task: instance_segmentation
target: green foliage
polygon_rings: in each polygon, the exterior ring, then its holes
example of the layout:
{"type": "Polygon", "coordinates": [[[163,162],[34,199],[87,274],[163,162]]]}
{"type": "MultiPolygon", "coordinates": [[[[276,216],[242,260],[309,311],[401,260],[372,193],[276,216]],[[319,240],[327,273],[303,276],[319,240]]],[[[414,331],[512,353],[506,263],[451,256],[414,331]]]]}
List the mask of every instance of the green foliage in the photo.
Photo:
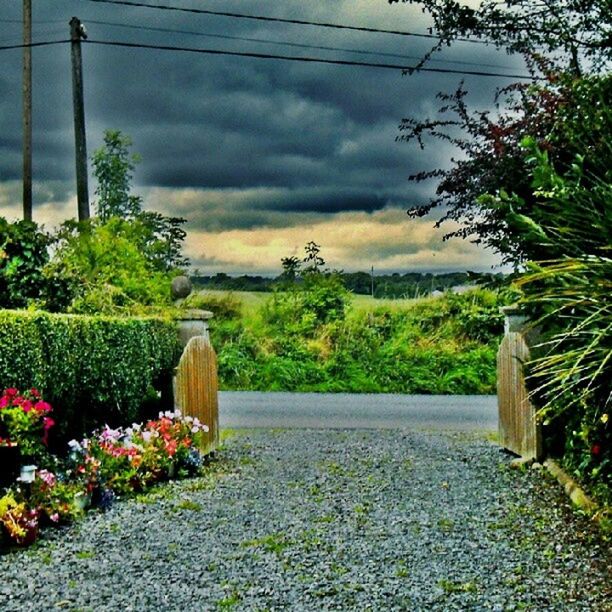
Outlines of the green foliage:
{"type": "Polygon", "coordinates": [[[609,415],[612,408],[610,335],[612,331],[612,262],[610,258],[612,201],[612,147],[608,144],[593,148],[585,147],[585,155],[577,156],[565,173],[559,173],[552,165],[546,152],[540,150],[529,140],[525,144],[533,170],[533,191],[543,201],[534,217],[518,219],[529,230],[529,236],[551,255],[549,260],[529,264],[528,271],[516,282],[525,294],[521,302],[540,327],[541,341],[535,357],[530,364],[530,379],[542,419],[547,423],[548,444],[552,450],[564,455],[565,462],[583,480],[610,490],[612,467],[609,415]]]}
{"type": "Polygon", "coordinates": [[[54,415],[60,437],[80,435],[105,423],[130,422],[137,417],[147,391],[151,386],[158,385],[163,378],[169,376],[178,359],[179,349],[175,324],[161,319],[149,318],[129,318],[93,317],[69,315],[53,315],[49,313],[0,311],[0,379],[5,387],[38,388],[55,409],[54,415]]]}
{"type": "Polygon", "coordinates": [[[184,300],[181,307],[192,309],[208,310],[212,312],[216,320],[226,321],[240,319],[243,304],[231,293],[223,295],[200,294],[194,293],[184,300]]]}
{"type": "Polygon", "coordinates": [[[346,307],[343,318],[313,323],[301,310],[300,292],[276,292],[261,309],[258,316],[240,320],[211,321],[212,342],[217,351],[221,384],[227,389],[338,392],[372,392],[481,394],[494,392],[496,376],[495,355],[504,324],[498,310],[502,301],[491,291],[475,291],[460,295],[447,294],[439,298],[408,301],[401,308],[381,306],[369,310],[346,307]]]}
{"type": "Polygon", "coordinates": [[[48,259],[47,247],[50,238],[31,221],[20,221],[10,224],[4,218],[0,217],[0,307],[7,308],[19,308],[27,306],[29,302],[40,298],[45,283],[42,270],[48,259]]]}
{"type": "Polygon", "coordinates": [[[181,255],[181,246],[186,234],[182,227],[186,220],[176,217],[167,217],[159,213],[142,210],[142,197],[130,194],[134,167],[140,160],[139,156],[128,153],[132,141],[119,131],[107,130],[104,136],[104,145],[92,155],[93,172],[97,182],[96,193],[99,199],[96,204],[99,222],[103,225],[116,218],[129,222],[124,230],[139,248],[153,269],[166,272],[185,267],[189,262],[181,255]]]}
{"type": "Polygon", "coordinates": [[[277,292],[264,309],[264,315],[268,323],[286,328],[289,334],[313,335],[321,325],[344,319],[349,295],[344,286],[341,273],[323,268],[325,261],[320,255],[320,246],[311,241],[305,247],[305,256],[301,261],[296,257],[289,257],[282,259],[283,271],[277,292]]]}
{"type": "Polygon", "coordinates": [[[97,186],[95,192],[98,197],[96,204],[97,215],[103,223],[114,217],[127,218],[135,216],[141,210],[142,204],[141,197],[130,195],[130,186],[135,166],[140,160],[138,156],[129,154],[129,148],[132,143],[131,139],[116,130],[107,130],[104,135],[104,146],[94,152],[92,159],[93,173],[97,180],[97,186]]]}
{"type": "Polygon", "coordinates": [[[57,295],[49,295],[48,305],[51,309],[86,314],[123,312],[128,313],[139,312],[143,306],[161,306],[170,304],[170,290],[171,274],[155,269],[139,244],[139,228],[137,224],[114,217],[105,223],[94,222],[78,224],[72,221],[64,224],[57,237],[55,254],[46,271],[48,276],[64,279],[66,291],[58,297],[64,298],[64,303],[60,303],[57,295]]]}

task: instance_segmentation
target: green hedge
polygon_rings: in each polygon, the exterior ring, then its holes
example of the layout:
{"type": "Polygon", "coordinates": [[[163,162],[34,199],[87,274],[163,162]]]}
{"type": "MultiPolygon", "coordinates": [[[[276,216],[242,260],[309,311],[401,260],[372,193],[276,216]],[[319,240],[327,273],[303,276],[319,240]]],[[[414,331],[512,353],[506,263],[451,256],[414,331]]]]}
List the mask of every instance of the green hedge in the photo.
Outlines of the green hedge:
{"type": "Polygon", "coordinates": [[[146,405],[169,379],[180,355],[176,323],[158,318],[124,318],[60,315],[38,312],[0,310],[0,387],[37,388],[53,406],[57,426],[55,430],[56,439],[77,436],[105,423],[131,422],[141,416],[146,405]]]}

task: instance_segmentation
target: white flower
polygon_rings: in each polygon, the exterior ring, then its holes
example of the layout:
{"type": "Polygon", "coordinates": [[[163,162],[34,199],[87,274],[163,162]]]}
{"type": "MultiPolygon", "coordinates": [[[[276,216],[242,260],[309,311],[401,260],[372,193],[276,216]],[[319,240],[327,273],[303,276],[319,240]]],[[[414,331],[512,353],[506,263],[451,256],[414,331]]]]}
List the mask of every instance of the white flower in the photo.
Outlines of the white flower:
{"type": "Polygon", "coordinates": [[[68,442],[68,444],[69,448],[74,451],[79,451],[83,448],[82,447],[80,443],[74,439],[73,439],[68,442]]]}

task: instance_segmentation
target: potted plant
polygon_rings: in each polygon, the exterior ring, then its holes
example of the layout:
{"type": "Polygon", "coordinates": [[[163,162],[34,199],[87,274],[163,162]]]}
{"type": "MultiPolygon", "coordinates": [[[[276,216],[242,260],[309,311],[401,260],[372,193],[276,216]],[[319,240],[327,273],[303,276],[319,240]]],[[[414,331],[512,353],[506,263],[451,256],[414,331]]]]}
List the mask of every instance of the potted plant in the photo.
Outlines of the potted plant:
{"type": "Polygon", "coordinates": [[[9,490],[4,496],[0,498],[0,524],[10,542],[22,546],[27,546],[33,543],[36,539],[38,535],[38,512],[34,509],[29,508],[24,501],[17,501],[13,492],[9,490]]]}
{"type": "Polygon", "coordinates": [[[25,460],[29,463],[35,463],[45,454],[49,431],[55,422],[49,415],[52,410],[51,406],[43,400],[40,393],[35,389],[22,393],[15,388],[7,388],[1,393],[0,402],[0,485],[5,487],[11,484],[18,475],[21,461],[25,460]]]}

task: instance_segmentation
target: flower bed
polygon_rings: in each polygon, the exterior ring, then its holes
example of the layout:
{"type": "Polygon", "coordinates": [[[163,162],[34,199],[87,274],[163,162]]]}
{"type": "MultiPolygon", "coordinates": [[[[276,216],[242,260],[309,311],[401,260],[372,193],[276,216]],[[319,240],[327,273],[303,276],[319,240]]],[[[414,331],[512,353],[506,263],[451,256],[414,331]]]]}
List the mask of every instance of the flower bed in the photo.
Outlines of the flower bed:
{"type": "Polygon", "coordinates": [[[33,389],[29,395],[40,403],[38,408],[21,400],[26,396],[15,390],[7,390],[2,397],[10,397],[12,401],[0,402],[0,424],[22,421],[24,417],[18,410],[27,415],[34,411],[41,413],[38,417],[31,416],[32,427],[23,427],[18,431],[4,425],[5,440],[9,439],[12,444],[24,445],[28,452],[25,456],[30,460],[35,457],[40,467],[28,477],[26,470],[22,470],[22,476],[9,487],[0,498],[0,525],[7,541],[14,544],[27,545],[35,541],[40,526],[67,523],[81,516],[88,507],[108,508],[116,498],[143,491],[160,481],[198,475],[205,459],[199,449],[202,445],[202,436],[209,429],[197,419],[174,412],[163,412],[155,419],[114,429],[106,426],[80,441],[71,440],[66,458],[59,458],[44,451],[44,439],[53,422],[48,415],[51,409],[33,389]]]}

